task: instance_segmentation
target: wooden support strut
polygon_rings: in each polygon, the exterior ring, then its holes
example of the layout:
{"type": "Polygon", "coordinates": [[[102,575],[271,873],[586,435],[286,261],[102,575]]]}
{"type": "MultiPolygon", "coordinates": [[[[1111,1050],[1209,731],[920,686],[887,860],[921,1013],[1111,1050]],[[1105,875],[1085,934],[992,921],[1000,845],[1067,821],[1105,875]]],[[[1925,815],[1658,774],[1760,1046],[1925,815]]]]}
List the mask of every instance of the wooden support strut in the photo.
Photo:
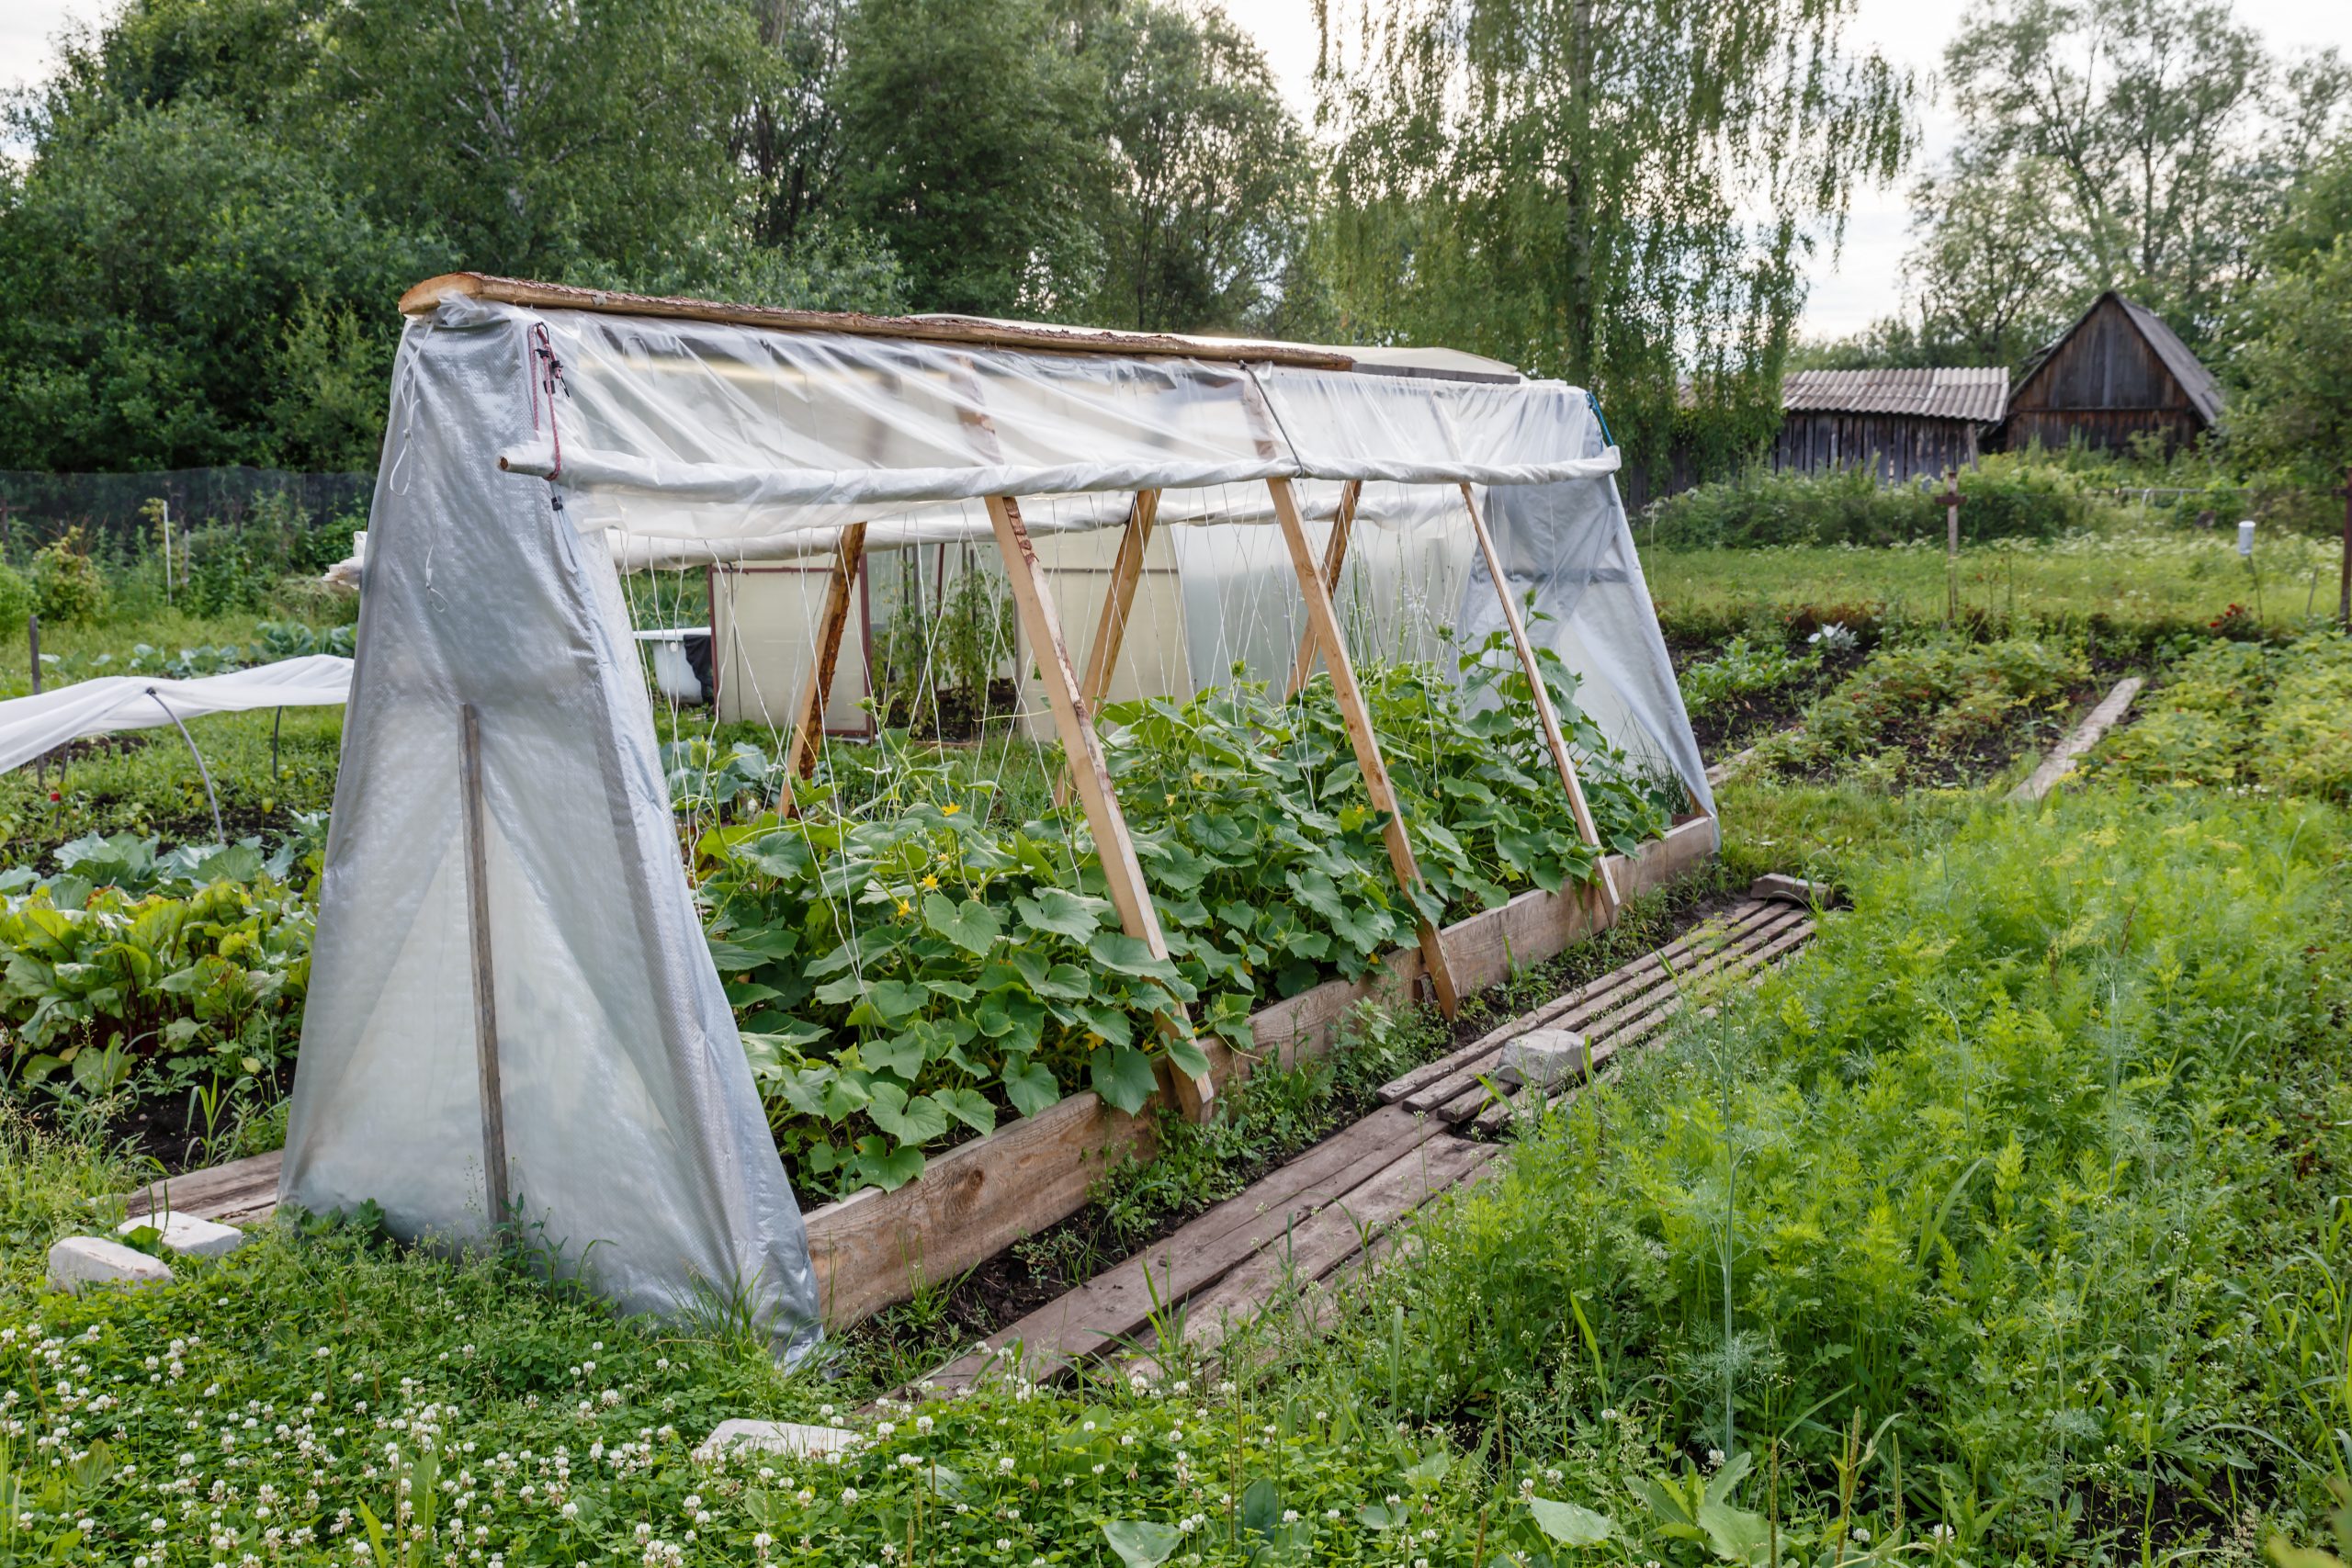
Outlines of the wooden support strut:
{"type": "Polygon", "coordinates": [[[511,1216],[508,1166],[503,1121],[489,902],[484,804],[479,719],[476,708],[469,703],[461,707],[461,783],[479,1083],[484,1145],[486,1193],[492,1227],[503,1226],[511,1216]]]}
{"type": "MultiPolygon", "coordinates": [[[[1329,593],[1317,570],[1289,479],[1276,476],[1266,480],[1306,604],[1310,630],[1322,646],[1334,691],[1372,806],[1385,817],[1384,836],[1394,870],[1409,900],[1418,897],[1424,886],[1360,687],[1356,682],[1329,593]]],[[[1459,998],[1437,926],[1416,907],[1419,947],[1442,1014],[1451,1019],[1458,1010],[1459,998]]]]}
{"type": "Polygon", "coordinates": [[[786,755],[786,798],[780,804],[786,816],[797,811],[796,784],[813,776],[823,730],[824,715],[836,671],[841,646],[862,562],[868,524],[860,521],[845,527],[840,536],[830,576],[809,674],[796,711],[786,755]]]}
{"type": "MultiPolygon", "coordinates": [[[[1344,483],[1325,552],[1322,572],[1327,592],[1336,594],[1340,586],[1353,522],[1361,496],[1363,480],[1349,480],[1344,483]]],[[[1314,626],[1311,621],[1302,635],[1286,689],[1286,695],[1295,695],[1303,688],[1311,672],[1317,647],[1314,626]]]]}
{"type": "MultiPolygon", "coordinates": [[[[986,502],[1023,629],[1038,666],[1084,814],[1095,842],[1109,895],[1127,935],[1143,941],[1153,958],[1167,959],[1167,944],[1092,724],[1091,707],[1081,692],[1061,630],[1045,570],[1037,558],[1013,497],[989,497],[986,502]]],[[[1207,1074],[1195,1077],[1178,1070],[1171,1074],[1177,1108],[1190,1120],[1204,1120],[1214,1105],[1215,1088],[1207,1074]]],[[[1176,1017],[1163,1012],[1157,1021],[1163,1036],[1182,1036],[1190,1027],[1176,1003],[1176,1017]]]]}
{"type": "MultiPolygon", "coordinates": [[[[1160,496],[1159,489],[1136,491],[1125,525],[1080,690],[1090,722],[1111,686],[1142,570],[1160,496]]],[[[1068,804],[1073,777],[1067,768],[1055,785],[1054,801],[1057,807],[1068,804]]]]}
{"type": "Polygon", "coordinates": [[[1622,902],[1608,863],[1608,852],[1600,840],[1538,661],[1491,534],[1476,502],[1471,486],[1464,481],[1460,488],[1482,556],[1494,584],[1517,655],[1529,683],[1545,743],[1555,763],[1581,838],[1596,851],[1596,864],[1611,921],[1622,902]]]}

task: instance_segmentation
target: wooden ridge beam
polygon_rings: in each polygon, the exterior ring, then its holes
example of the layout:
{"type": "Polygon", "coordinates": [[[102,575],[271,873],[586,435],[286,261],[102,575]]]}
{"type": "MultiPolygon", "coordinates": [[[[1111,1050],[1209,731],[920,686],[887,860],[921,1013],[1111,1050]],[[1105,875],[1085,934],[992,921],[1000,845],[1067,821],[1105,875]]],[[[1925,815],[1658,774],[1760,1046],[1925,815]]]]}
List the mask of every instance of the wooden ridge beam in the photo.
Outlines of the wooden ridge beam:
{"type": "MultiPolygon", "coordinates": [[[[1143,941],[1153,958],[1169,957],[1164,933],[1136,852],[1058,620],[1049,583],[1012,497],[989,497],[986,502],[1024,632],[1042,677],[1075,785],[1103,869],[1107,891],[1126,934],[1143,941]]],[[[1179,1111],[1194,1121],[1206,1119],[1216,1095],[1212,1077],[1171,1070],[1172,1090],[1179,1111]]],[[[1171,998],[1175,1017],[1162,1011],[1157,1018],[1163,1038],[1188,1036],[1190,1023],[1171,998]]]]}
{"type": "Polygon", "coordinates": [[[1321,642],[1340,707],[1372,806],[1385,816],[1383,834],[1396,878],[1414,909],[1422,957],[1442,1014],[1451,1019],[1459,1009],[1459,998],[1438,927],[1417,905],[1425,888],[1395,792],[1385,768],[1361,688],[1357,682],[1329,594],[1318,572],[1289,480],[1276,477],[1266,481],[1306,604],[1310,631],[1321,642]]]}

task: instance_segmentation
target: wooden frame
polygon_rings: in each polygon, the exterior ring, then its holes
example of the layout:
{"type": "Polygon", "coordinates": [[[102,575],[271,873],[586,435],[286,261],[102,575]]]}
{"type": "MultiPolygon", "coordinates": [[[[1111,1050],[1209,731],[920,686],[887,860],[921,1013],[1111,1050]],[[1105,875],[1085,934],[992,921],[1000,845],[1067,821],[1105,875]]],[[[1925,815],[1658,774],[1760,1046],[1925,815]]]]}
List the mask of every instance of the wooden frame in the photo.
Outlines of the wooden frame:
{"type": "MultiPolygon", "coordinates": [[[[1154,958],[1168,958],[1166,942],[1093,728],[1091,711],[1070,660],[1047,580],[1012,497],[990,497],[985,502],[1012,586],[1022,626],[1041,674],[1079,796],[1097,848],[1110,897],[1127,935],[1142,940],[1154,958]]],[[[1205,1073],[1196,1078],[1174,1069],[1171,1086],[1179,1111],[1194,1121],[1205,1119],[1214,1102],[1214,1083],[1205,1073]]],[[[1162,1036],[1181,1036],[1190,1027],[1180,1012],[1158,1015],[1162,1036]]]]}
{"type": "MultiPolygon", "coordinates": [[[[1416,902],[1425,887],[1360,687],[1357,683],[1329,593],[1315,561],[1289,479],[1278,477],[1266,480],[1306,603],[1310,634],[1319,642],[1371,804],[1385,818],[1383,832],[1392,866],[1408,898],[1416,902]]],[[[1451,1020],[1459,1009],[1459,997],[1437,925],[1415,908],[1421,953],[1442,1015],[1451,1020]]]]}
{"type": "MultiPolygon", "coordinates": [[[[1136,492],[1123,532],[1080,689],[1090,723],[1112,683],[1144,565],[1160,496],[1159,489],[1148,489],[1136,492]]],[[[1067,768],[1057,783],[1053,797],[1057,807],[1068,804],[1073,775],[1067,768]]]]}
{"type": "MultiPolygon", "coordinates": [[[[842,640],[862,563],[868,524],[860,522],[847,525],[840,536],[827,587],[810,671],[795,716],[785,760],[787,791],[813,775],[823,730],[823,716],[835,676],[842,640]]],[[[797,801],[788,796],[782,806],[787,816],[797,809],[797,801]]]]}
{"type": "Polygon", "coordinates": [[[466,839],[468,909],[476,1032],[478,1082],[484,1145],[486,1197],[493,1232],[503,1226],[511,1215],[510,1182],[504,1125],[488,883],[486,829],[479,718],[476,707],[471,703],[461,705],[460,767],[461,806],[466,839]]]}
{"type": "Polygon", "coordinates": [[[1621,904],[1601,841],[1547,688],[1541,676],[1540,666],[1490,532],[1476,505],[1471,486],[1466,482],[1459,486],[1477,543],[1493,583],[1518,657],[1529,684],[1545,742],[1554,759],[1584,842],[1600,852],[1595,860],[1608,908],[1613,912],[1621,904]]]}
{"type": "MultiPolygon", "coordinates": [[[[1340,585],[1353,524],[1362,491],[1363,480],[1348,480],[1343,484],[1330,535],[1327,543],[1322,570],[1327,592],[1335,594],[1340,585]]],[[[1311,621],[1303,633],[1286,688],[1286,696],[1295,696],[1303,687],[1311,674],[1317,644],[1311,621]]]]}

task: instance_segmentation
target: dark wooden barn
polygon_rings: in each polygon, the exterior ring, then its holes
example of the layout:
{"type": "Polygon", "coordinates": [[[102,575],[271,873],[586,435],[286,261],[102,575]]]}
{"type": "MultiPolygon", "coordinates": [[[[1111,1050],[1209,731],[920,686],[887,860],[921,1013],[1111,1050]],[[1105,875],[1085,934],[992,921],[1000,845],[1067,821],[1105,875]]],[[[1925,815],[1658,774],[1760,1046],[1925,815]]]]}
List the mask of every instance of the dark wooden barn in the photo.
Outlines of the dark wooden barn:
{"type": "Polygon", "coordinates": [[[2120,449],[2145,433],[2162,435],[2168,446],[2192,441],[2219,419],[2223,401],[2218,382],[2176,333],[2155,313],[2109,290],[2098,297],[2076,322],[2026,366],[2007,400],[2006,419],[1993,439],[2001,447],[2018,451],[2035,444],[2059,449],[2076,440],[2095,448],[2120,449]]]}
{"type": "Polygon", "coordinates": [[[1883,482],[1897,482],[1972,464],[1985,434],[2003,416],[2008,373],[2000,367],[1794,371],[1782,379],[1783,421],[1770,457],[1776,470],[1815,471],[1869,465],[1883,482]]]}

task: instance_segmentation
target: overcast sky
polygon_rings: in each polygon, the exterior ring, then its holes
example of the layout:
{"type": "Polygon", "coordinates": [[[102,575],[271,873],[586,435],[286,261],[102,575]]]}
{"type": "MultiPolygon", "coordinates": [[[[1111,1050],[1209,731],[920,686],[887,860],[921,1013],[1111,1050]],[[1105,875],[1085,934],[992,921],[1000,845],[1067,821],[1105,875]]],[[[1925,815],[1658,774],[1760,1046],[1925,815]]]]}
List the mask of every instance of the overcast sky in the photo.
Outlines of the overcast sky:
{"type": "MultiPolygon", "coordinates": [[[[1815,258],[1803,329],[1811,336],[1838,336],[1853,332],[1895,309],[1907,218],[1902,181],[1893,187],[1862,193],[1855,202],[1840,254],[1815,258]]],[[[1945,0],[1861,0],[1852,36],[1857,44],[1877,48],[1896,63],[1931,78],[1963,9],[1945,0]]],[[[1311,74],[1317,45],[1312,0],[1234,0],[1226,9],[1258,38],[1294,107],[1305,118],[1312,115],[1311,74]]],[[[111,7],[105,0],[0,0],[0,82],[29,82],[42,76],[53,56],[50,40],[70,20],[94,20],[111,7]]],[[[2352,53],[2352,5],[2343,0],[2236,0],[2235,9],[2279,49],[2335,44],[2352,53]]],[[[1929,102],[1923,112],[1927,160],[1938,158],[1950,144],[1952,124],[1940,105],[1929,102]]]]}

